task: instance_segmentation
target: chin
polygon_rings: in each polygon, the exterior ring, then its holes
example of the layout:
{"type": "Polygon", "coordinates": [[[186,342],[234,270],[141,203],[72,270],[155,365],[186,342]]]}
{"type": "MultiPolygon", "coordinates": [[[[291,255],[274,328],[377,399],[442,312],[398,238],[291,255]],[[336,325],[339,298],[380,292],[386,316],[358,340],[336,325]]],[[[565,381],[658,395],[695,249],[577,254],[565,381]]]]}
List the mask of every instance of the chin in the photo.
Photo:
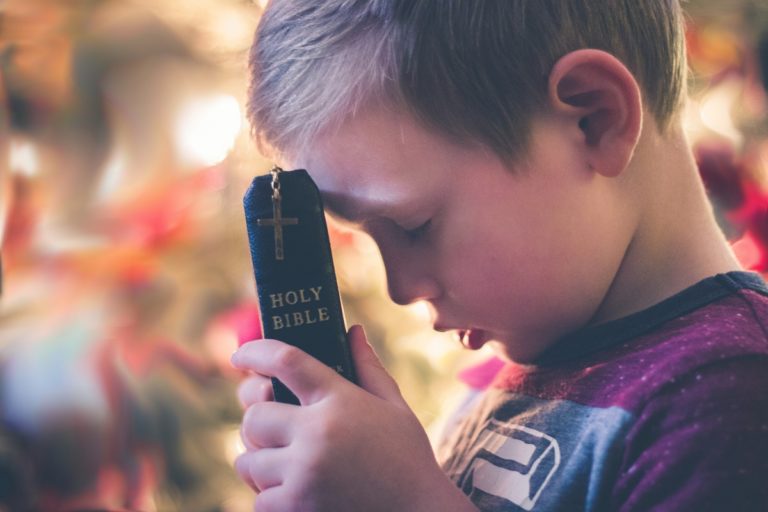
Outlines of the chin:
{"type": "Polygon", "coordinates": [[[529,365],[533,363],[537,357],[541,354],[542,350],[536,350],[532,347],[494,337],[485,344],[491,348],[496,356],[515,363],[523,365],[529,365]]]}

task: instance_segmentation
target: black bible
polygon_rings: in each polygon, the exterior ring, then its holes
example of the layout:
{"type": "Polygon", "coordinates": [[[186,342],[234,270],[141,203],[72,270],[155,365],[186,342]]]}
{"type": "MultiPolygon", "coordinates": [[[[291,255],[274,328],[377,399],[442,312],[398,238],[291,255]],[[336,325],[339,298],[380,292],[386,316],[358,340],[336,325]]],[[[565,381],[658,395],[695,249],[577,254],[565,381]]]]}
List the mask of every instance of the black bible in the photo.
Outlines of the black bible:
{"type": "MultiPolygon", "coordinates": [[[[318,188],[305,169],[285,171],[276,167],[268,175],[256,176],[244,197],[245,215],[264,337],[279,340],[298,347],[335,370],[352,382],[356,381],[336,279],[322,202],[318,188]]],[[[292,392],[278,380],[272,378],[275,401],[296,404],[300,403],[292,392]]]]}

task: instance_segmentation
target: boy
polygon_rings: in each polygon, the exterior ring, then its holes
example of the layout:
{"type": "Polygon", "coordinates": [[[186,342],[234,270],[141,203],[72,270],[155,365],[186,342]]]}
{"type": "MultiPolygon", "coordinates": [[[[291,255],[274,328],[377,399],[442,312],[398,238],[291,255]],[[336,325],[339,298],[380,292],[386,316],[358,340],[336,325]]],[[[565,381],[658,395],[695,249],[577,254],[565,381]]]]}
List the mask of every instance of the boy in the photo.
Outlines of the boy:
{"type": "Polygon", "coordinates": [[[243,384],[240,397],[247,406],[241,433],[248,450],[235,464],[240,476],[255,489],[258,511],[683,510],[765,510],[768,505],[768,289],[759,275],[742,271],[716,224],[681,127],[686,68],[680,5],[672,0],[273,0],[263,15],[252,50],[251,116],[259,140],[277,150],[285,166],[308,168],[332,213],[370,233],[385,259],[390,297],[402,304],[423,300],[431,306],[437,330],[456,330],[470,350],[490,343],[507,362],[490,386],[473,403],[435,457],[423,431],[356,325],[348,332],[361,385],[353,386],[307,355],[273,339],[246,344],[233,357],[234,365],[258,374],[243,384]],[[277,376],[300,397],[301,407],[273,403],[265,376],[277,376]]]}

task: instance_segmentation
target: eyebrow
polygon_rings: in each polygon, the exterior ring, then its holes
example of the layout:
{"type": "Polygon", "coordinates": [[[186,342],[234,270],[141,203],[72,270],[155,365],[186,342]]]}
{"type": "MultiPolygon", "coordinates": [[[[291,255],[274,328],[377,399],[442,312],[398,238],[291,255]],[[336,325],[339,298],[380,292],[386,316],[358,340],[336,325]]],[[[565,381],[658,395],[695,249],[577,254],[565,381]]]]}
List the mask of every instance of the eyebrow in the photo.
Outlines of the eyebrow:
{"type": "Polygon", "coordinates": [[[323,201],[325,207],[325,211],[329,214],[336,220],[345,224],[349,224],[355,226],[360,226],[365,216],[365,210],[355,205],[350,206],[349,202],[342,199],[337,199],[325,197],[324,196],[323,201]]]}
{"type": "Polygon", "coordinates": [[[373,217],[384,217],[391,218],[408,206],[404,205],[395,205],[382,202],[378,204],[368,204],[362,205],[353,198],[340,194],[323,194],[323,202],[327,211],[332,217],[345,223],[357,227],[361,227],[364,221],[373,217]]]}

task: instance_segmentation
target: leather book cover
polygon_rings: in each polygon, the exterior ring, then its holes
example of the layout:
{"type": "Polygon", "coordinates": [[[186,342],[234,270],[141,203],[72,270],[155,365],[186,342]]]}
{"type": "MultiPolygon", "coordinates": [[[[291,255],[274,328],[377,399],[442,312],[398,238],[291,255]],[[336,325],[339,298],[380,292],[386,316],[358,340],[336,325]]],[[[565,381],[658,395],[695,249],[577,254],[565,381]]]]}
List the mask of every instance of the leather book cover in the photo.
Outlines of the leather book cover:
{"type": "MultiPolygon", "coordinates": [[[[270,174],[255,177],[244,197],[244,208],[264,337],[283,341],[303,350],[337,371],[352,382],[356,381],[350,352],[346,337],[346,328],[332,258],[325,216],[319,190],[305,169],[283,171],[275,168],[270,174]]],[[[298,404],[298,400],[281,382],[272,378],[276,401],[298,404]]]]}

